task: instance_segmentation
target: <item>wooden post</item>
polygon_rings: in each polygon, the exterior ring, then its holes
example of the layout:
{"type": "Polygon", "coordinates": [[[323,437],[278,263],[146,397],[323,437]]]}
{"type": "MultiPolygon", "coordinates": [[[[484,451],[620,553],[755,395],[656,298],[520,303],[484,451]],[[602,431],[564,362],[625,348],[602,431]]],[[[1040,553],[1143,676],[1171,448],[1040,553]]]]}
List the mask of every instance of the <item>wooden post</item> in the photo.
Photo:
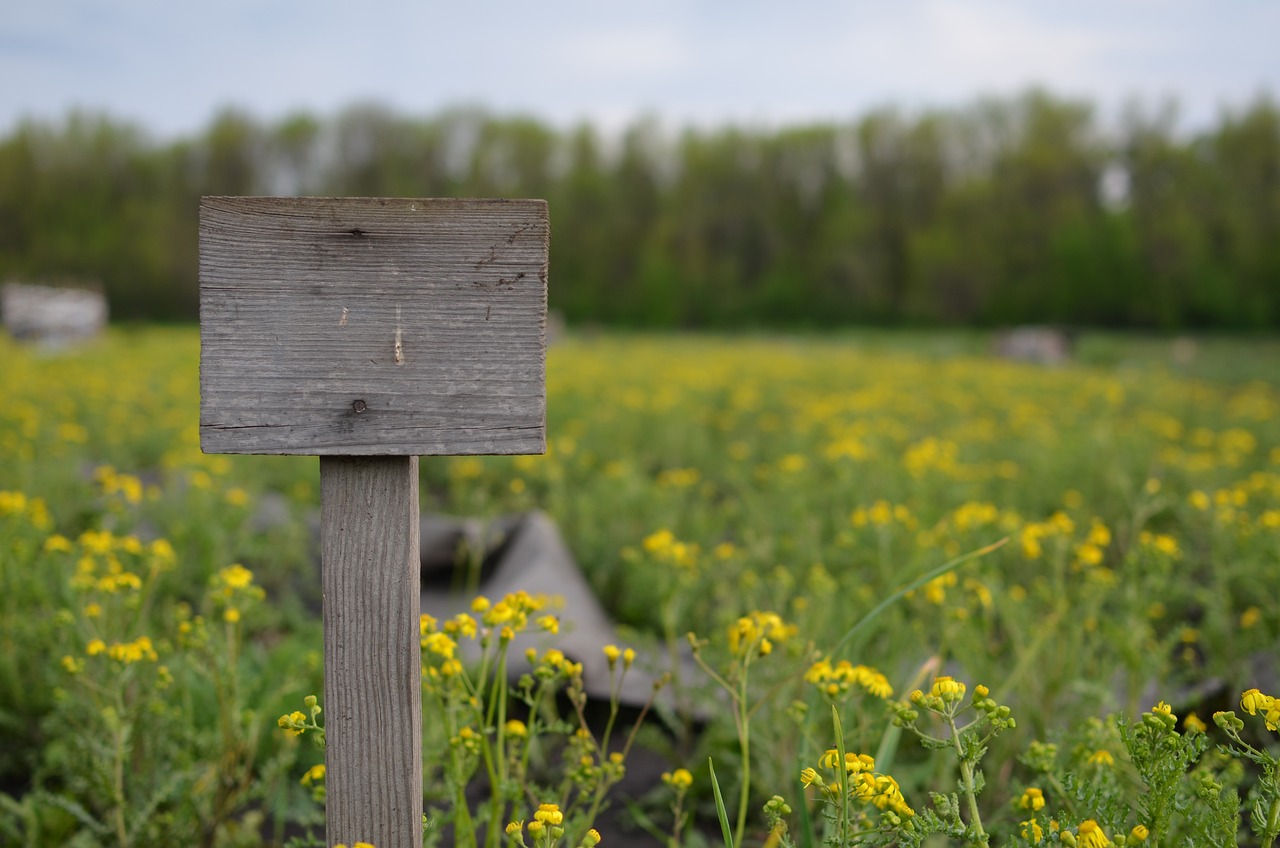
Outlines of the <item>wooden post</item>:
{"type": "Polygon", "coordinates": [[[544,201],[209,197],[202,200],[200,234],[201,371],[201,446],[209,453],[307,454],[320,456],[324,614],[327,844],[370,842],[381,848],[420,848],[422,811],[418,469],[418,455],[542,453],[545,449],[545,333],[548,224],[544,201]]]}

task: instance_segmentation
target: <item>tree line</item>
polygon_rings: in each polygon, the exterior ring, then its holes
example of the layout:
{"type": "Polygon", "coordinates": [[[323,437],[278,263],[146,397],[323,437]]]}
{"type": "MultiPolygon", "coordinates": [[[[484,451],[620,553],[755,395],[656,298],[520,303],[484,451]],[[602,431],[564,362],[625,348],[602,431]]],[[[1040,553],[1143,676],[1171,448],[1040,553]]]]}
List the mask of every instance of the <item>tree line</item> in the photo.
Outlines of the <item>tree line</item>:
{"type": "Polygon", "coordinates": [[[885,108],[841,124],[672,130],[649,118],[613,134],[585,125],[563,130],[532,119],[456,108],[423,118],[403,116],[376,105],[357,105],[326,119],[300,113],[270,123],[227,109],[195,137],[160,144],[138,126],[78,111],[57,122],[26,121],[0,139],[0,280],[83,279],[101,281],[116,319],[193,320],[197,314],[198,197],[208,194],[545,197],[550,201],[553,234],[550,301],[570,322],[667,327],[1014,324],[1031,323],[1172,329],[1273,328],[1280,324],[1280,107],[1265,95],[1196,134],[1178,131],[1174,105],[1134,105],[1105,122],[1090,103],[1032,90],[1014,98],[978,100],[962,108],[911,113],[885,108]]]}

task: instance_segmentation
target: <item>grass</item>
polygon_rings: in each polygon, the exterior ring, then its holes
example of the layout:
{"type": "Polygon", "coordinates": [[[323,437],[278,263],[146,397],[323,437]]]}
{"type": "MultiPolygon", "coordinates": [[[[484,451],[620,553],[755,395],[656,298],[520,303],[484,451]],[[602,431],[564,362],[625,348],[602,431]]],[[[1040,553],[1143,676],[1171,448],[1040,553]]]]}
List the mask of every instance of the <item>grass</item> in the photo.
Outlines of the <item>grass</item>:
{"type": "MultiPolygon", "coordinates": [[[[1007,802],[1030,777],[1015,758],[1034,741],[1077,739],[1080,762],[1102,750],[1124,763],[1122,738],[1088,727],[1109,713],[1142,714],[1160,700],[1203,723],[1251,686],[1274,687],[1280,619],[1280,351],[1272,339],[1168,339],[1087,333],[1077,337],[1077,362],[1056,369],[994,360],[984,334],[853,332],[836,337],[572,335],[548,353],[548,456],[423,459],[423,508],[484,517],[541,508],[553,515],[602,601],[649,657],[679,650],[689,630],[705,641],[699,655],[727,678],[749,656],[728,637],[751,612],[768,611],[787,624],[765,653],[751,654],[749,769],[729,715],[696,733],[692,715],[665,715],[675,733],[660,745],[675,767],[714,760],[727,796],[787,789],[812,752],[832,747],[828,702],[838,703],[847,750],[872,752],[913,803],[956,785],[956,773],[913,740],[886,732],[896,707],[839,677],[818,686],[804,678],[817,658],[875,669],[902,700],[936,668],[985,687],[1019,719],[992,744],[982,820],[989,832],[1017,831],[1007,802]],[[1003,547],[928,580],[880,613],[877,605],[944,562],[1005,539],[1003,547]],[[851,626],[875,610],[878,617],[845,641],[851,626]]],[[[283,841],[282,821],[315,819],[297,779],[319,756],[260,726],[319,688],[319,638],[306,518],[318,504],[318,466],[314,458],[202,456],[198,449],[198,340],[193,328],[135,328],[64,353],[41,353],[1,340],[0,469],[0,579],[0,780],[13,797],[77,799],[40,809],[42,833],[72,834],[104,819],[116,845],[140,840],[182,809],[173,789],[200,780],[202,751],[217,750],[245,774],[244,790],[183,814],[219,839],[283,841]],[[178,699],[140,696],[159,672],[143,661],[85,670],[117,703],[90,699],[66,667],[97,660],[85,648],[94,636],[122,646],[146,635],[157,648],[178,699]],[[146,598],[101,591],[92,598],[72,586],[86,531],[111,535],[92,572],[101,582],[113,566],[146,577],[146,598]],[[144,792],[117,782],[78,786],[73,771],[97,746],[122,764],[163,757],[167,765],[144,792]],[[148,750],[101,717],[104,709],[145,713],[167,738],[148,750]],[[268,601],[233,607],[220,600],[232,563],[246,564],[268,601]],[[170,545],[173,563],[161,566],[126,550],[128,538],[170,545]],[[184,645],[182,628],[199,619],[208,630],[202,647],[184,645]],[[85,616],[92,602],[114,617],[110,639],[103,615],[85,616]],[[231,703],[216,697],[234,682],[231,703]],[[55,535],[72,550],[50,550],[55,535]]],[[[681,679],[675,704],[707,703],[714,681],[681,679]]],[[[691,790],[704,823],[717,818],[703,776],[691,790]]],[[[650,818],[662,817],[661,801],[647,800],[650,818]]]]}

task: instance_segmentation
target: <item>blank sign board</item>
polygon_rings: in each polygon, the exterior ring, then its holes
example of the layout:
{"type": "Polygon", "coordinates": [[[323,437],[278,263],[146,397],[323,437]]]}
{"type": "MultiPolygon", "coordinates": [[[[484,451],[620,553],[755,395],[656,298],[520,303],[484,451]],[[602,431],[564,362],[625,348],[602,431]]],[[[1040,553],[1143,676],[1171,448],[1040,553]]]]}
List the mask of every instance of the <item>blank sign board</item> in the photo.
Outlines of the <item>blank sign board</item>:
{"type": "Polygon", "coordinates": [[[201,448],[208,453],[347,455],[531,454],[545,451],[545,332],[549,226],[545,200],[206,197],[200,208],[201,448]]]}

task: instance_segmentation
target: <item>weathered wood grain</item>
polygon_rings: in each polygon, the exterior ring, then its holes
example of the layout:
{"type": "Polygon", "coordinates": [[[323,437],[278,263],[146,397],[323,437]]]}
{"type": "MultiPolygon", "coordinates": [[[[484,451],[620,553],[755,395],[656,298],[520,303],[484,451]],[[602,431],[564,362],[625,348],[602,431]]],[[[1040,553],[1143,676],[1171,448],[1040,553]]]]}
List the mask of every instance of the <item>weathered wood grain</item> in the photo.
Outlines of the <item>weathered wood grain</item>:
{"type": "Polygon", "coordinates": [[[422,827],[421,700],[419,622],[420,592],[418,466],[417,457],[322,457],[320,461],[322,508],[321,536],[324,650],[324,722],[326,730],[326,844],[368,842],[382,848],[420,848],[422,827]]]}
{"type": "Polygon", "coordinates": [[[201,444],[204,452],[333,455],[521,454],[545,451],[545,330],[549,232],[546,202],[539,200],[486,200],[206,197],[200,206],[201,444]]]}

